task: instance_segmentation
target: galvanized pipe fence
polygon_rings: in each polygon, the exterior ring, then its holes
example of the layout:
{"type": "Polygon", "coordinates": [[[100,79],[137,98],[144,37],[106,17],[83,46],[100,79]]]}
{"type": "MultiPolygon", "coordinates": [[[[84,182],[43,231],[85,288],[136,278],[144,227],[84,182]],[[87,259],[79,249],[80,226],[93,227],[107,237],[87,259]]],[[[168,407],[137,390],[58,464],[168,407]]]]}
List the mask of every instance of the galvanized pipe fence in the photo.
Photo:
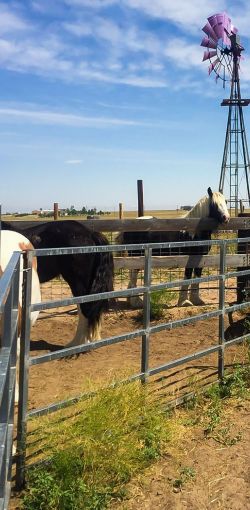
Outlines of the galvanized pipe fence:
{"type": "MultiPolygon", "coordinates": [[[[51,413],[76,402],[85,395],[81,395],[28,412],[28,384],[30,367],[54,360],[97,349],[101,347],[141,338],[141,370],[127,379],[127,381],[140,380],[144,383],[152,376],[163,372],[191,361],[196,360],[213,353],[218,353],[218,379],[222,379],[224,375],[224,353],[226,348],[233,345],[250,339],[250,333],[225,342],[224,329],[224,320],[226,315],[235,311],[244,309],[249,306],[250,301],[229,306],[225,306],[225,283],[226,279],[250,274],[249,268],[238,271],[226,271],[227,261],[227,247],[232,244],[250,242],[250,238],[239,239],[145,244],[110,246],[96,246],[73,248],[39,249],[29,251],[24,254],[23,295],[23,305],[25,312],[22,317],[19,381],[19,399],[17,425],[16,483],[18,488],[23,487],[25,480],[25,463],[27,432],[27,422],[29,418],[51,413]],[[89,254],[99,252],[114,252],[120,252],[140,250],[144,250],[144,282],[140,287],[102,293],[31,304],[31,287],[32,263],[33,257],[74,254],[89,254]],[[98,341],[67,348],[46,354],[30,357],[30,315],[32,311],[39,311],[99,300],[120,298],[143,295],[143,327],[132,332],[109,337],[98,341]],[[186,280],[179,280],[152,284],[152,250],[163,248],[184,248],[196,246],[215,246],[219,247],[219,273],[189,280],[189,284],[219,281],[219,302],[218,309],[206,312],[182,319],[151,325],[150,316],[150,296],[152,292],[167,289],[179,288],[186,280]],[[149,369],[149,348],[151,335],[157,333],[214,317],[219,318],[218,341],[215,345],[149,369]]],[[[10,313],[3,319],[7,323],[10,313]]],[[[6,452],[11,455],[10,449],[6,446],[6,452]]],[[[17,314],[17,310],[11,308],[13,314],[17,314]]],[[[5,410],[4,415],[6,420],[5,410]]]]}
{"type": "Polygon", "coordinates": [[[13,426],[14,428],[14,400],[15,394],[16,372],[17,341],[18,333],[18,316],[19,294],[20,260],[20,254],[14,252],[0,280],[0,305],[1,323],[0,356],[0,509],[4,510],[8,508],[11,490],[12,468],[13,426]]]}

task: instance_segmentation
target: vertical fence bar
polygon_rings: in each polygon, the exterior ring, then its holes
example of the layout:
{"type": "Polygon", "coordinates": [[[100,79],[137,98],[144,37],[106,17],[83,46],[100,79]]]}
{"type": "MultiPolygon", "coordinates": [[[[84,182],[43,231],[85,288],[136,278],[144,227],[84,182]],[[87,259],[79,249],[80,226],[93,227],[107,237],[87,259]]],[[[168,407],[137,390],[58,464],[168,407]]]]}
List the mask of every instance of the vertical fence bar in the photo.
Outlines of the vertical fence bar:
{"type": "Polygon", "coordinates": [[[16,487],[19,489],[23,488],[25,483],[25,468],[26,446],[27,424],[28,385],[29,369],[30,336],[31,323],[30,318],[31,291],[32,275],[32,254],[28,251],[23,255],[24,259],[23,285],[22,300],[22,308],[23,308],[21,329],[20,344],[19,382],[19,397],[18,406],[17,429],[17,451],[16,474],[16,487]]]}
{"type": "Polygon", "coordinates": [[[220,380],[222,380],[224,376],[224,361],[225,339],[224,333],[225,331],[224,327],[225,313],[225,280],[226,258],[226,244],[224,240],[220,245],[220,273],[221,277],[219,283],[219,308],[222,313],[220,314],[219,319],[219,339],[220,349],[218,352],[218,375],[220,380]]]}
{"type": "Polygon", "coordinates": [[[150,335],[148,331],[150,324],[150,293],[151,277],[152,255],[152,248],[145,248],[145,254],[144,277],[144,285],[147,289],[143,297],[143,328],[146,329],[146,333],[142,335],[142,341],[141,364],[141,371],[144,375],[142,380],[145,384],[147,378],[147,374],[149,361],[149,339],[150,335]]]}
{"type": "Polygon", "coordinates": [[[18,332],[18,324],[19,302],[19,291],[20,269],[20,256],[19,256],[12,282],[12,306],[11,329],[10,335],[11,343],[11,380],[10,397],[9,420],[9,425],[8,427],[11,433],[11,439],[9,442],[9,452],[8,454],[10,459],[8,469],[8,479],[11,480],[12,472],[12,460],[13,440],[13,436],[15,404],[15,391],[17,376],[17,372],[16,368],[17,362],[17,354],[18,332]]]}
{"type": "Polygon", "coordinates": [[[2,321],[1,328],[1,340],[0,351],[5,349],[7,351],[8,363],[6,369],[1,375],[4,376],[3,392],[1,396],[0,419],[0,430],[2,433],[2,442],[0,445],[0,508],[7,510],[9,501],[12,475],[12,452],[13,436],[14,414],[14,397],[16,370],[17,325],[19,289],[20,257],[16,259],[14,271],[12,273],[11,282],[7,298],[4,304],[4,308],[1,317],[2,321]]]}

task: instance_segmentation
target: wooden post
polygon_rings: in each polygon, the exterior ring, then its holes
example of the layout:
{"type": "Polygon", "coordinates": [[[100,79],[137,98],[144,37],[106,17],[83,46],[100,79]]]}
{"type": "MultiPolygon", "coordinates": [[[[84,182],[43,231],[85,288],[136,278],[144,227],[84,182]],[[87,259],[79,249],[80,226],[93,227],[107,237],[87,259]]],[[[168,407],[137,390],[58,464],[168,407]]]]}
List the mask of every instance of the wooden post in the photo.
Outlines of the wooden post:
{"type": "Polygon", "coordinates": [[[54,220],[58,220],[58,203],[54,203],[54,220]]]}
{"type": "Polygon", "coordinates": [[[244,201],[240,200],[240,214],[243,214],[244,212],[244,207],[243,202],[244,201]]]}
{"type": "Polygon", "coordinates": [[[137,180],[137,184],[138,202],[138,217],[140,217],[144,216],[144,210],[143,193],[143,181],[141,180],[137,180]]]}
{"type": "MultiPolygon", "coordinates": [[[[240,274],[237,278],[237,303],[241,303],[249,300],[250,288],[250,276],[246,275],[240,276],[240,274]]],[[[250,247],[249,243],[238,243],[238,248],[237,252],[240,254],[245,254],[248,256],[250,253],[250,247]]],[[[238,238],[245,238],[250,236],[250,231],[246,229],[240,230],[238,232],[238,238]]],[[[238,267],[236,271],[245,270],[249,270],[250,266],[246,266],[242,267],[238,267]]],[[[249,217],[250,215],[249,213],[240,213],[239,216],[242,217],[249,217]]]]}
{"type": "Polygon", "coordinates": [[[123,203],[119,203],[119,219],[123,219],[123,203]]]}

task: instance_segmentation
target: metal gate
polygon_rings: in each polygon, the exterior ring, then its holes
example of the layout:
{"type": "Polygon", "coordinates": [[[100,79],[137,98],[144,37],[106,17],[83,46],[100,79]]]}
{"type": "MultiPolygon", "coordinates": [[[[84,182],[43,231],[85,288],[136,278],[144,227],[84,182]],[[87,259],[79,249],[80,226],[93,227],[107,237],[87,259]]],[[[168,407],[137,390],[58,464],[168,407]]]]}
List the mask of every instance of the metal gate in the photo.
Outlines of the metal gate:
{"type": "MultiPolygon", "coordinates": [[[[226,342],[224,335],[224,321],[226,314],[249,307],[250,301],[225,307],[225,280],[230,277],[238,277],[239,271],[226,271],[227,261],[227,247],[238,242],[249,242],[250,238],[235,240],[192,241],[179,243],[169,243],[111,246],[33,250],[28,252],[24,256],[23,294],[22,298],[25,311],[22,322],[21,335],[20,368],[20,390],[17,427],[17,438],[16,481],[19,488],[23,486],[25,479],[25,457],[27,420],[31,417],[50,413],[77,401],[82,395],[50,405],[41,409],[37,409],[27,412],[29,367],[83,352],[87,352],[108,345],[140,338],[142,346],[141,353],[141,370],[128,379],[146,381],[152,376],[184,364],[189,361],[198,359],[212,353],[218,353],[218,376],[221,380],[224,376],[224,352],[227,347],[250,339],[250,334],[243,335],[226,342]],[[140,250],[144,250],[144,282],[140,287],[97,294],[31,304],[31,270],[33,257],[100,252],[110,252],[115,250],[120,252],[140,250]],[[139,295],[143,295],[143,327],[126,334],[108,337],[98,341],[74,347],[66,348],[51,353],[33,357],[29,357],[30,345],[30,312],[38,311],[104,299],[109,299],[139,295]],[[219,273],[189,280],[189,284],[216,281],[219,287],[219,304],[217,309],[186,318],[160,324],[151,325],[150,316],[150,296],[152,292],[157,290],[178,288],[183,284],[184,280],[152,284],[151,278],[152,270],[152,250],[158,248],[176,248],[206,245],[219,247],[218,265],[219,273]],[[213,317],[218,317],[218,340],[216,344],[203,350],[198,351],[156,367],[149,368],[149,348],[151,335],[164,330],[168,330],[213,317]]],[[[11,368],[14,379],[16,356],[11,351],[12,345],[16,345],[17,329],[18,283],[15,284],[15,290],[8,302],[4,302],[3,292],[11,270],[13,280],[17,280],[17,269],[18,257],[16,253],[11,264],[1,281],[0,292],[1,311],[4,311],[4,324],[5,340],[0,352],[4,355],[3,349],[9,349],[9,358],[12,363],[11,368]]],[[[10,481],[11,448],[5,432],[3,438],[5,457],[2,463],[4,467],[4,479],[1,478],[2,488],[2,501],[7,501],[10,481]]],[[[11,410],[8,415],[6,405],[1,408],[1,415],[12,431],[13,425],[13,384],[8,402],[11,402],[11,410]]],[[[245,275],[250,274],[250,269],[243,269],[240,274],[245,275]]],[[[0,386],[0,402],[2,395],[2,386],[0,386]]],[[[7,367],[2,377],[6,378],[7,367]]]]}

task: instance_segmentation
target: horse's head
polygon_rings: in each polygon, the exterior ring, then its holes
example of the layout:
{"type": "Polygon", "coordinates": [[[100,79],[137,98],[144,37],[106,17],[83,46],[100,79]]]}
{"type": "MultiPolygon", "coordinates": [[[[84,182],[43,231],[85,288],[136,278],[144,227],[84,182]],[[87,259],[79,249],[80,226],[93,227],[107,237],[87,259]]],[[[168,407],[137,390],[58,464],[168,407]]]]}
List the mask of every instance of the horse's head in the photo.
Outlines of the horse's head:
{"type": "Polygon", "coordinates": [[[221,224],[230,222],[229,221],[230,217],[227,207],[226,202],[226,200],[223,194],[219,192],[212,192],[211,188],[209,187],[207,191],[208,191],[209,201],[209,217],[211,217],[217,220],[221,224]]]}

